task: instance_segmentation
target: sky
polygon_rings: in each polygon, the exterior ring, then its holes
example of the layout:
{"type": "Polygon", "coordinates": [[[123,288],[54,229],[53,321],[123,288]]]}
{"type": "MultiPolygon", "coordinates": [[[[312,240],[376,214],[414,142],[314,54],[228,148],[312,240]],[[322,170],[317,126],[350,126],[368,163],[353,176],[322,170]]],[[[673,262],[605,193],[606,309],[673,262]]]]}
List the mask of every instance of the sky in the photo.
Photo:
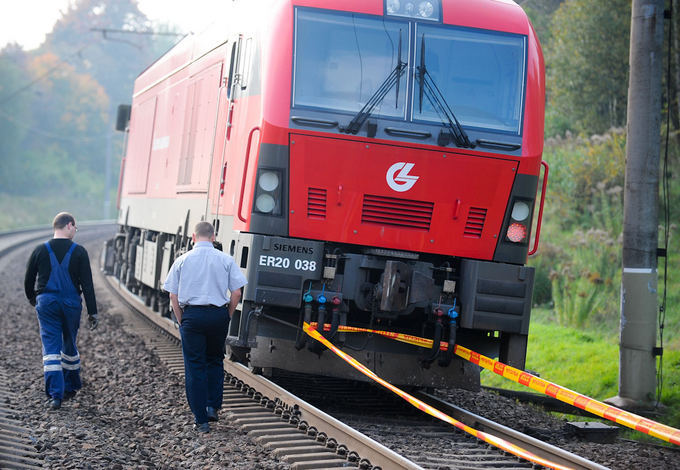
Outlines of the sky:
{"type": "MultiPolygon", "coordinates": [[[[18,42],[26,51],[36,48],[45,40],[45,35],[51,31],[54,24],[61,16],[60,11],[66,11],[73,0],[0,0],[0,50],[9,42],[18,42]]],[[[177,25],[185,32],[199,32],[209,24],[219,3],[223,4],[224,0],[138,0],[140,10],[144,13],[153,21],[169,22],[177,25]]]]}

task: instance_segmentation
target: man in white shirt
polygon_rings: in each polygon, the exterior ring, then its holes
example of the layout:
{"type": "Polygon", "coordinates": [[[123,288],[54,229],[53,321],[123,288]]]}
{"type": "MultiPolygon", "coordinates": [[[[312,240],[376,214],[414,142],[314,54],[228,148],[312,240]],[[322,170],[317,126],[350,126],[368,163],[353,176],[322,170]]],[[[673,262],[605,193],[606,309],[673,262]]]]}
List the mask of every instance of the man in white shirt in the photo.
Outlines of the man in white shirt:
{"type": "Polygon", "coordinates": [[[225,351],[225,341],[230,319],[241,298],[241,288],[247,284],[246,279],[232,257],[214,248],[214,228],[209,222],[198,222],[193,235],[194,246],[192,250],[176,259],[169,272],[162,288],[169,293],[172,307],[180,327],[185,368],[185,385],[188,402],[195,418],[195,427],[198,432],[206,433],[210,431],[209,421],[218,421],[217,413],[222,403],[224,375],[223,362],[225,351]]]}

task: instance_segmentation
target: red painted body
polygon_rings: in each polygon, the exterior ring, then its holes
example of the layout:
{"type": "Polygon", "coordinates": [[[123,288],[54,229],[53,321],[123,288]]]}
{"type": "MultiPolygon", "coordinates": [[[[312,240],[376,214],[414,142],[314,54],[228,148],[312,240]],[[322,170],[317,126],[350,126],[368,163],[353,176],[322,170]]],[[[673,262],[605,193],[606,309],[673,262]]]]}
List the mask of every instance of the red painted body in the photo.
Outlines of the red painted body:
{"type": "MultiPolygon", "coordinates": [[[[233,230],[248,231],[259,143],[287,145],[290,139],[298,139],[298,146],[291,146],[290,236],[485,259],[491,259],[507,202],[514,173],[538,175],[542,153],[544,88],[543,59],[532,28],[521,8],[511,2],[495,0],[456,0],[443,2],[444,23],[523,34],[528,38],[526,104],[523,125],[523,156],[513,159],[486,151],[422,146],[382,141],[364,149],[365,138],[349,136],[312,139],[325,134],[311,130],[306,137],[291,135],[288,126],[291,102],[294,6],[319,6],[319,1],[274,1],[260,33],[261,93],[228,101],[224,84],[228,71],[229,43],[205,50],[237,35],[211,40],[209,35],[194,41],[185,40],[141,74],[135,83],[130,139],[124,165],[121,216],[140,199],[167,200],[167,209],[181,199],[206,201],[208,216],[233,216],[233,230]],[[360,224],[361,194],[400,196],[387,188],[384,175],[392,162],[414,162],[419,179],[407,199],[435,202],[431,232],[392,229],[360,224]],[[331,188],[343,187],[344,206],[334,202],[324,223],[304,217],[308,186],[321,185],[331,188]],[[462,236],[469,207],[478,207],[487,209],[485,232],[477,239],[462,236]],[[193,147],[190,176],[180,180],[183,153],[189,138],[193,147]],[[199,87],[202,99],[193,116],[187,106],[187,96],[199,87]],[[191,119],[197,120],[196,133],[187,137],[186,122],[191,119]],[[219,195],[221,175],[225,174],[224,193],[219,195]],[[225,140],[231,105],[231,127],[225,140]],[[453,217],[454,205],[458,205],[458,217],[453,217]]],[[[383,0],[323,1],[323,8],[377,15],[383,14],[383,0]]],[[[184,210],[187,205],[180,204],[173,210],[184,210]]],[[[148,227],[162,229],[163,222],[148,227]]],[[[147,218],[138,225],[149,224],[152,219],[147,218]]]]}

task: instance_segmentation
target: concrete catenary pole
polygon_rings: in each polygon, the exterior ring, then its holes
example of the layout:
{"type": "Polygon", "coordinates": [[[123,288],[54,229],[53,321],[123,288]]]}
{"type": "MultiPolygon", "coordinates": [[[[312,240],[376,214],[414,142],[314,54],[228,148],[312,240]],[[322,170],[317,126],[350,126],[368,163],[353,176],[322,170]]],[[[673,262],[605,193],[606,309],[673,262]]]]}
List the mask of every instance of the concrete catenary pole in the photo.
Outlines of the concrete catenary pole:
{"type": "Polygon", "coordinates": [[[656,342],[656,320],[658,312],[657,286],[658,202],[661,109],[661,88],[663,53],[664,0],[633,0],[630,45],[630,73],[627,112],[627,137],[624,205],[622,281],[621,286],[620,355],[618,396],[607,401],[622,408],[645,408],[655,404],[656,372],[655,346],[656,342]]]}

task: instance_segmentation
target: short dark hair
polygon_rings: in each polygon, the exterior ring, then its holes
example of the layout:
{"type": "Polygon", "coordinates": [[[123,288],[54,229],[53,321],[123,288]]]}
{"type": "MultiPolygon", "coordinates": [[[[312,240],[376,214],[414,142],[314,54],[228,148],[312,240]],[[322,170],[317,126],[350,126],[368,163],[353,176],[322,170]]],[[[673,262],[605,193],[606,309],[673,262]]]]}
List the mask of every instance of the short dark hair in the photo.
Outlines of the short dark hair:
{"type": "Polygon", "coordinates": [[[206,238],[211,238],[214,234],[214,228],[212,224],[208,222],[203,221],[198,223],[195,227],[195,233],[197,237],[206,238]]]}
{"type": "Polygon", "coordinates": [[[55,217],[52,224],[54,229],[62,229],[70,223],[75,224],[75,219],[73,215],[67,212],[59,212],[55,217]]]}

